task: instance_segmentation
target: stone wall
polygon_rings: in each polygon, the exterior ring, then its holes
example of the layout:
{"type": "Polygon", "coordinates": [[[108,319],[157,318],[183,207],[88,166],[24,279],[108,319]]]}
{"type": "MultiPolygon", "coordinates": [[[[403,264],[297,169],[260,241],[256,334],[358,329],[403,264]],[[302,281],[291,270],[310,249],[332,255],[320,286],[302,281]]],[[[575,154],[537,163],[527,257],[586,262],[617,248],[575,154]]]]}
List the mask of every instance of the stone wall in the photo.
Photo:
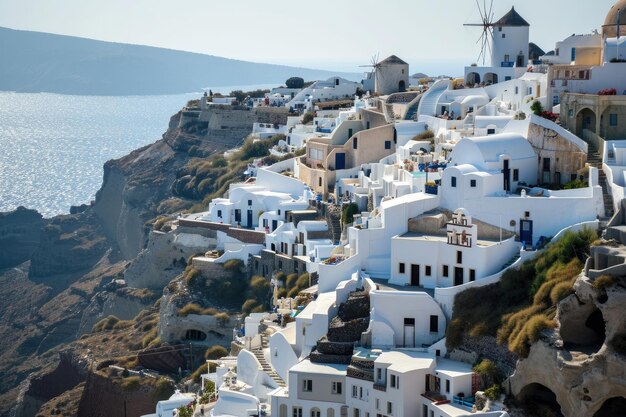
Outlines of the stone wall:
{"type": "Polygon", "coordinates": [[[275,273],[282,272],[286,275],[289,275],[295,273],[299,275],[306,272],[306,263],[300,259],[282,254],[278,254],[270,250],[265,249],[261,251],[260,255],[252,256],[249,265],[251,275],[258,275],[270,279],[275,273]]]}

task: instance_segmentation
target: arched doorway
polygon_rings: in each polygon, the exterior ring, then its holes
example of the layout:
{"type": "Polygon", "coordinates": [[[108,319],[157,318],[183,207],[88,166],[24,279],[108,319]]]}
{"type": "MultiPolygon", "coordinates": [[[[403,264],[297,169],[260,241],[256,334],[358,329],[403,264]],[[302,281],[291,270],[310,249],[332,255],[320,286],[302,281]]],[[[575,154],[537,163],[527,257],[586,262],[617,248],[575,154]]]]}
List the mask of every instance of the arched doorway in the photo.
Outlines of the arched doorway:
{"type": "Polygon", "coordinates": [[[588,108],[584,108],[577,114],[576,119],[576,133],[579,137],[583,138],[583,130],[588,130],[596,134],[596,114],[592,110],[588,108]]]}
{"type": "Polygon", "coordinates": [[[467,74],[466,81],[466,85],[469,86],[473,86],[479,84],[480,84],[481,80],[479,74],[475,72],[471,72],[467,74]]]}
{"type": "Polygon", "coordinates": [[[287,414],[287,405],[285,404],[281,404],[279,408],[279,417],[288,417],[287,414]]]}
{"type": "Polygon", "coordinates": [[[623,397],[614,397],[605,401],[600,409],[592,417],[622,417],[626,416],[626,399],[623,397]]]}
{"type": "Polygon", "coordinates": [[[531,383],[523,388],[518,395],[517,398],[522,404],[524,408],[528,410],[531,414],[559,417],[563,417],[560,406],[557,401],[556,396],[553,391],[543,385],[536,383],[531,383]]]}
{"type": "Polygon", "coordinates": [[[406,90],[406,85],[404,80],[400,80],[399,83],[398,88],[399,92],[405,92],[406,90]]]}
{"type": "Polygon", "coordinates": [[[498,83],[498,75],[494,73],[486,73],[484,77],[484,83],[487,85],[494,84],[498,83]]]}

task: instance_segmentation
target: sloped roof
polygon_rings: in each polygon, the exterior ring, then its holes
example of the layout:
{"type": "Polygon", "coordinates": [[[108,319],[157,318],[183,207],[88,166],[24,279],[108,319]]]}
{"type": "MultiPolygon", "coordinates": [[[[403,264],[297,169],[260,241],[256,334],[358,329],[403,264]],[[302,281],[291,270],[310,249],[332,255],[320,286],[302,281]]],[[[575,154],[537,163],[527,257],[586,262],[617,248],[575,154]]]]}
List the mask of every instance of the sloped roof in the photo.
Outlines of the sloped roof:
{"type": "Polygon", "coordinates": [[[546,54],[539,46],[532,42],[530,42],[529,45],[529,58],[533,59],[537,59],[542,56],[546,55],[546,54]]]}
{"type": "Polygon", "coordinates": [[[379,63],[382,64],[395,64],[408,65],[407,63],[395,55],[391,55],[379,63]]]}
{"type": "Polygon", "coordinates": [[[530,26],[528,22],[523,18],[515,11],[513,6],[512,9],[499,20],[492,25],[497,26],[530,26]]]}

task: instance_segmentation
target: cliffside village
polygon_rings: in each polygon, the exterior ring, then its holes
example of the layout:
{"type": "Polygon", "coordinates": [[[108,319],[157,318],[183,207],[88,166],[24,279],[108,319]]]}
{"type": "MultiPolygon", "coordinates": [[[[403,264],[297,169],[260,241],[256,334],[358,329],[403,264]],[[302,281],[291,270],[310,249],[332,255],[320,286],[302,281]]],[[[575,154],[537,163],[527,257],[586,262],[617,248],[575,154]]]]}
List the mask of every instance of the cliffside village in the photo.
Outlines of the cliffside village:
{"type": "MultiPolygon", "coordinates": [[[[455,296],[466,290],[499,282],[504,272],[540,255],[547,241],[557,241],[567,230],[603,229],[622,208],[626,183],[626,97],[626,39],[620,32],[626,1],[620,0],[609,11],[600,31],[567,37],[546,54],[529,41],[530,24],[514,9],[489,24],[490,63],[465,67],[463,78],[411,78],[408,63],[393,55],[372,64],[372,69],[360,83],[336,77],[301,88],[274,88],[265,98],[248,100],[251,107],[283,107],[300,114],[288,117],[286,124],[254,123],[253,140],[285,135],[270,153],[281,159],[290,152],[300,155],[271,165],[251,164],[247,181],[231,185],[226,197],[214,199],[204,212],[178,217],[170,233],[198,235],[211,231],[216,238],[214,250],[193,259],[193,266],[204,274],[231,260],[241,260],[253,274],[271,281],[273,295],[269,312],[251,312],[233,333],[233,355],[210,361],[217,371],[202,375],[203,383],[214,382],[216,402],[208,413],[215,417],[265,415],[280,417],[454,417],[481,414],[492,417],[509,415],[500,399],[490,399],[478,390],[479,382],[470,362],[446,350],[445,330],[452,317],[455,296]],[[310,281],[299,295],[306,303],[279,294],[282,283],[275,277],[309,272],[310,281]]],[[[179,322],[176,337],[202,346],[212,317],[191,314],[179,322]]],[[[195,398],[192,394],[178,394],[159,403],[155,415],[166,417],[195,398]]],[[[193,118],[213,106],[231,106],[232,99],[203,97],[193,118]]],[[[513,375],[508,386],[512,395],[519,395],[526,383],[513,375]]],[[[602,404],[590,402],[581,415],[593,415],[602,404]]]]}

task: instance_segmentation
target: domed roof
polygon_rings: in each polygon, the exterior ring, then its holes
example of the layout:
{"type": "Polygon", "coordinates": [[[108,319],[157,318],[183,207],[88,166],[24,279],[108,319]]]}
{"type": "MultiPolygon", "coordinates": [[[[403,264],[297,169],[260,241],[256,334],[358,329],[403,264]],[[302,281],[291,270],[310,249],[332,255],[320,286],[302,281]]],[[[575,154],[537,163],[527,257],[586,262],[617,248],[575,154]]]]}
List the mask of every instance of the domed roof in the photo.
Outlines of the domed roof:
{"type": "Polygon", "coordinates": [[[617,37],[617,25],[618,11],[620,11],[620,26],[625,26],[622,31],[620,27],[620,35],[622,34],[626,35],[626,0],[618,0],[611,8],[608,13],[603,26],[603,34],[607,37],[617,37]]]}

